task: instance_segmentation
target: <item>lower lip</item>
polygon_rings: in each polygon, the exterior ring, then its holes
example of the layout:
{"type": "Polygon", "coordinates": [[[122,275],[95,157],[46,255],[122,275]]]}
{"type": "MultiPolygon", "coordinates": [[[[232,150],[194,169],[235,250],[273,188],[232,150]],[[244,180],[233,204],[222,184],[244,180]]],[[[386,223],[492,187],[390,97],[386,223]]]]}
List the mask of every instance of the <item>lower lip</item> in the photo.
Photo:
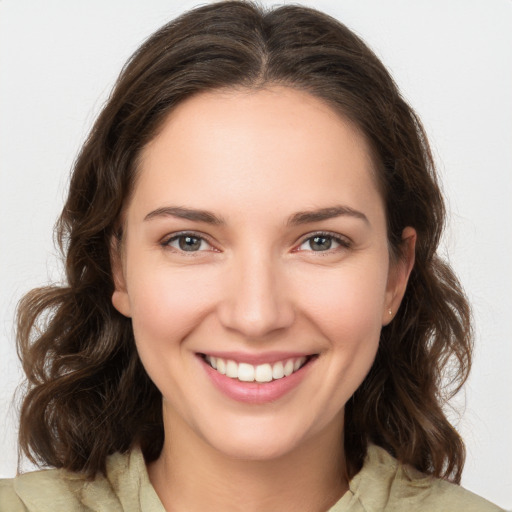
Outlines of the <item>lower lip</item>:
{"type": "Polygon", "coordinates": [[[243,382],[226,376],[213,369],[202,357],[199,357],[207,374],[217,388],[223,393],[230,398],[237,401],[253,404],[263,404],[276,401],[296,388],[308,372],[313,360],[309,360],[304,366],[289,376],[285,377],[265,383],[251,382],[243,382]]]}

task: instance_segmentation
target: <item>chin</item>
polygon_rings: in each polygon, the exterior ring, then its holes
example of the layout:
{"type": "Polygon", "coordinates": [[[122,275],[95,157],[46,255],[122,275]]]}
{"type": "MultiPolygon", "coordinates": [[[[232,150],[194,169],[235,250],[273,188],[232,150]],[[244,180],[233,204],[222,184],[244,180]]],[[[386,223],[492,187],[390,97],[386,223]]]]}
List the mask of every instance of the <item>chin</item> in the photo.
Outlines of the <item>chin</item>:
{"type": "Polygon", "coordinates": [[[291,424],[288,429],[283,428],[283,421],[278,421],[276,425],[272,420],[271,423],[254,421],[248,422],[240,421],[235,428],[230,428],[224,423],[213,431],[203,432],[201,436],[213,449],[229,458],[252,461],[265,461],[278,459],[297,450],[306,444],[310,435],[304,425],[297,425],[295,429],[291,424]]]}
{"type": "Polygon", "coordinates": [[[268,461],[280,458],[293,451],[294,445],[275,441],[277,440],[261,439],[251,439],[253,440],[242,442],[232,442],[236,440],[230,440],[230,443],[225,443],[212,445],[212,447],[225,456],[234,459],[252,461],[268,461]]]}

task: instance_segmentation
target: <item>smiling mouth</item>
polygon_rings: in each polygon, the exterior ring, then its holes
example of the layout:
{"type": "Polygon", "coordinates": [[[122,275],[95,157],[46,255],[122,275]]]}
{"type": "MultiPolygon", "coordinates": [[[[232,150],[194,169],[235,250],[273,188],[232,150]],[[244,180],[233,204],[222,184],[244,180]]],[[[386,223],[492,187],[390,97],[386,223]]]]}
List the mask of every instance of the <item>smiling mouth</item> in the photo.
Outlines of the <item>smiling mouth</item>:
{"type": "Polygon", "coordinates": [[[216,357],[205,354],[199,354],[206,363],[212,368],[221,374],[233,379],[243,382],[249,382],[266,383],[285,378],[297,372],[309,363],[316,355],[305,356],[290,358],[272,363],[267,363],[255,365],[243,362],[237,362],[233,360],[216,357]]]}

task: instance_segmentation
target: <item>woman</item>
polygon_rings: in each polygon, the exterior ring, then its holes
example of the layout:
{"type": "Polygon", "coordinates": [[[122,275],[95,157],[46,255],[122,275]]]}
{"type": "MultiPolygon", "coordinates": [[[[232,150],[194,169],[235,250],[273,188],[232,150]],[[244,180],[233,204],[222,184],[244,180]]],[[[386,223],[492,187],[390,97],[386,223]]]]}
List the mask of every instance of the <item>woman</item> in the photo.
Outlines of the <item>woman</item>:
{"type": "Polygon", "coordinates": [[[162,28],[144,44],[128,63],[78,158],[59,225],[60,240],[66,252],[67,286],[35,290],[25,298],[19,309],[19,348],[30,384],[21,412],[20,445],[31,459],[60,469],[23,475],[0,486],[1,510],[209,510],[499,510],[458,486],[464,459],[464,444],[443,413],[439,384],[447,363],[454,366],[456,388],[466,380],[471,358],[471,332],[467,302],[451,269],[435,255],[445,214],[427,142],[418,119],[401,97],[385,68],[365,45],[344,26],[317,11],[287,6],[267,13],[246,2],[223,2],[194,10],[162,28]]]}

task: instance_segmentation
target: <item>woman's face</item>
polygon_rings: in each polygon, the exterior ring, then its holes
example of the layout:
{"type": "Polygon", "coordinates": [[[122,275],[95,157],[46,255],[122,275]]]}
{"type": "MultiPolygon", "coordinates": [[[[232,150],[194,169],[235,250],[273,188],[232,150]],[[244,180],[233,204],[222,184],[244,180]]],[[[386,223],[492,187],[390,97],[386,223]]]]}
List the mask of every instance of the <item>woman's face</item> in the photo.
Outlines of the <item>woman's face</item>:
{"type": "MultiPolygon", "coordinates": [[[[395,267],[390,266],[383,201],[375,184],[374,171],[367,144],[355,128],[318,99],[290,88],[277,87],[256,91],[229,91],[204,93],[182,103],[169,116],[158,135],[143,151],[139,178],[127,209],[121,263],[115,265],[116,289],[112,300],[118,310],[132,319],[137,348],[147,372],[163,395],[166,427],[175,436],[199,440],[234,458],[265,459],[280,456],[327,434],[341,439],[345,404],[369,371],[376,353],[382,325],[389,322],[400,301],[412,262],[395,267]]],[[[406,246],[414,246],[414,233],[409,228],[406,246]]]]}

